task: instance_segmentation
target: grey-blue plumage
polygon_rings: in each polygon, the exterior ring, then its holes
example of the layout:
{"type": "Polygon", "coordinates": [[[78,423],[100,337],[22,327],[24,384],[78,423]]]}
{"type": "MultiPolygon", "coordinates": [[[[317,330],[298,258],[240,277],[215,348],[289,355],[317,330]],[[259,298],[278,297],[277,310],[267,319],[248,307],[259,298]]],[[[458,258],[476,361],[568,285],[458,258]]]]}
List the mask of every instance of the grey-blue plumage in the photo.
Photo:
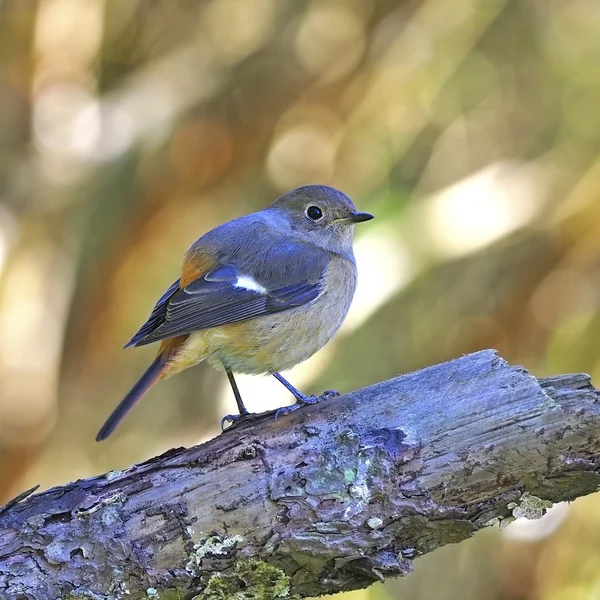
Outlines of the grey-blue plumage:
{"type": "Polygon", "coordinates": [[[186,256],[181,276],[158,301],[149,318],[128,344],[137,346],[160,341],[161,370],[157,379],[168,377],[203,360],[227,371],[241,413],[245,410],[232,373],[272,373],[289,388],[300,402],[308,400],[278,374],[309,358],[331,339],[342,323],[349,309],[356,286],[357,272],[352,246],[353,224],[373,218],[367,213],[358,213],[349,198],[337,190],[326,186],[304,186],[285,194],[264,210],[233,220],[206,233],[192,245],[186,256]]]}

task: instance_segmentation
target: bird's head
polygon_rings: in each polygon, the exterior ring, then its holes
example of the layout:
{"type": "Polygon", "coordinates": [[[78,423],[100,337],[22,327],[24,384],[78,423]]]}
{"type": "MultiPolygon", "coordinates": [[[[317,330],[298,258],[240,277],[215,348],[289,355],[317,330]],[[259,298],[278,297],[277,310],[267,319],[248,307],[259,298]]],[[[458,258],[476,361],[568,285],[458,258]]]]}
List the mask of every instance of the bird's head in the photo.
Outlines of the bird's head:
{"type": "Polygon", "coordinates": [[[289,225],[291,235],[306,242],[337,252],[344,252],[352,248],[352,236],[355,224],[372,219],[373,215],[363,212],[358,212],[352,201],[346,195],[334,188],[322,185],[307,185],[292,190],[278,198],[269,208],[282,216],[289,225]]]}

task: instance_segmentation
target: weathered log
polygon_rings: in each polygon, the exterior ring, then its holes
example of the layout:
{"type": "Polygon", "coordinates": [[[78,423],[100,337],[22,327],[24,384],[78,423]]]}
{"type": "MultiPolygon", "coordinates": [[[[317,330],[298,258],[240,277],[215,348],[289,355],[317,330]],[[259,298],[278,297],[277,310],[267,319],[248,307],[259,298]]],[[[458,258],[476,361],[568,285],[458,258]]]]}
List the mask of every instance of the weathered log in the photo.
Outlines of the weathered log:
{"type": "Polygon", "coordinates": [[[408,574],[413,558],[446,544],[463,540],[482,527],[509,518],[516,506],[524,514],[541,515],[548,504],[594,492],[600,483],[600,402],[587,374],[564,375],[539,381],[521,367],[511,366],[489,349],[403,376],[301,410],[274,421],[272,414],[255,416],[201,446],[174,450],[123,471],[82,480],[21,500],[0,513],[0,598],[11,600],[44,600],[67,597],[112,598],[261,598],[305,597],[364,587],[385,577],[408,574]]]}

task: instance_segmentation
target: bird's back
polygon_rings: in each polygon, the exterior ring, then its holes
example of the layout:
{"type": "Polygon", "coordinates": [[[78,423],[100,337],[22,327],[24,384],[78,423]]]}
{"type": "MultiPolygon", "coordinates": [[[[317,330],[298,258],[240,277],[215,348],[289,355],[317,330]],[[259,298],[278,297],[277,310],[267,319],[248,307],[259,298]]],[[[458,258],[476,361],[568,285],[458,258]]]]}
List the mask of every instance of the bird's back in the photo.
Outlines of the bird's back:
{"type": "Polygon", "coordinates": [[[213,268],[218,265],[229,264],[236,267],[240,272],[253,276],[263,286],[268,289],[285,279],[286,273],[304,273],[304,281],[315,282],[319,277],[319,271],[313,268],[314,258],[323,254],[316,246],[311,254],[311,247],[300,239],[295,238],[286,221],[275,214],[263,210],[231,221],[219,226],[203,235],[192,245],[187,254],[185,264],[197,265],[197,276],[204,273],[208,264],[213,268]]]}

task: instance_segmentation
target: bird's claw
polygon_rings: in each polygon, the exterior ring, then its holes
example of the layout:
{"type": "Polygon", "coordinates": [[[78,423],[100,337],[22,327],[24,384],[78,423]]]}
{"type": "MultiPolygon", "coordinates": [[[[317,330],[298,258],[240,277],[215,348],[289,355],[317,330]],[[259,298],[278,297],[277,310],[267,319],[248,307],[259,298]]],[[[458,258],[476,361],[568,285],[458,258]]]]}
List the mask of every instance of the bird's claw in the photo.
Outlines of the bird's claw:
{"type": "Polygon", "coordinates": [[[309,405],[316,404],[321,401],[322,398],[314,395],[310,395],[312,396],[305,396],[301,399],[297,399],[296,405],[309,405]]]}
{"type": "Polygon", "coordinates": [[[275,420],[277,420],[280,416],[288,414],[297,410],[305,405],[310,405],[315,404],[319,402],[321,398],[312,395],[308,397],[306,396],[297,399],[295,404],[278,409],[275,414],[275,420]]]}
{"type": "Polygon", "coordinates": [[[220,426],[222,431],[225,431],[225,428],[230,429],[236,425],[242,418],[249,415],[251,413],[246,412],[239,414],[229,414],[224,416],[221,420],[220,426]],[[228,427],[225,426],[229,423],[228,427]]]}
{"type": "Polygon", "coordinates": [[[297,399],[295,404],[278,409],[275,414],[275,420],[277,420],[280,416],[288,414],[297,410],[303,406],[316,404],[324,400],[328,400],[340,395],[336,390],[327,390],[320,396],[311,395],[307,397],[297,398],[297,399]]]}
{"type": "Polygon", "coordinates": [[[295,411],[303,405],[299,403],[295,403],[295,404],[288,406],[283,407],[278,409],[275,413],[274,419],[277,420],[280,416],[290,414],[290,413],[295,411]]]}

